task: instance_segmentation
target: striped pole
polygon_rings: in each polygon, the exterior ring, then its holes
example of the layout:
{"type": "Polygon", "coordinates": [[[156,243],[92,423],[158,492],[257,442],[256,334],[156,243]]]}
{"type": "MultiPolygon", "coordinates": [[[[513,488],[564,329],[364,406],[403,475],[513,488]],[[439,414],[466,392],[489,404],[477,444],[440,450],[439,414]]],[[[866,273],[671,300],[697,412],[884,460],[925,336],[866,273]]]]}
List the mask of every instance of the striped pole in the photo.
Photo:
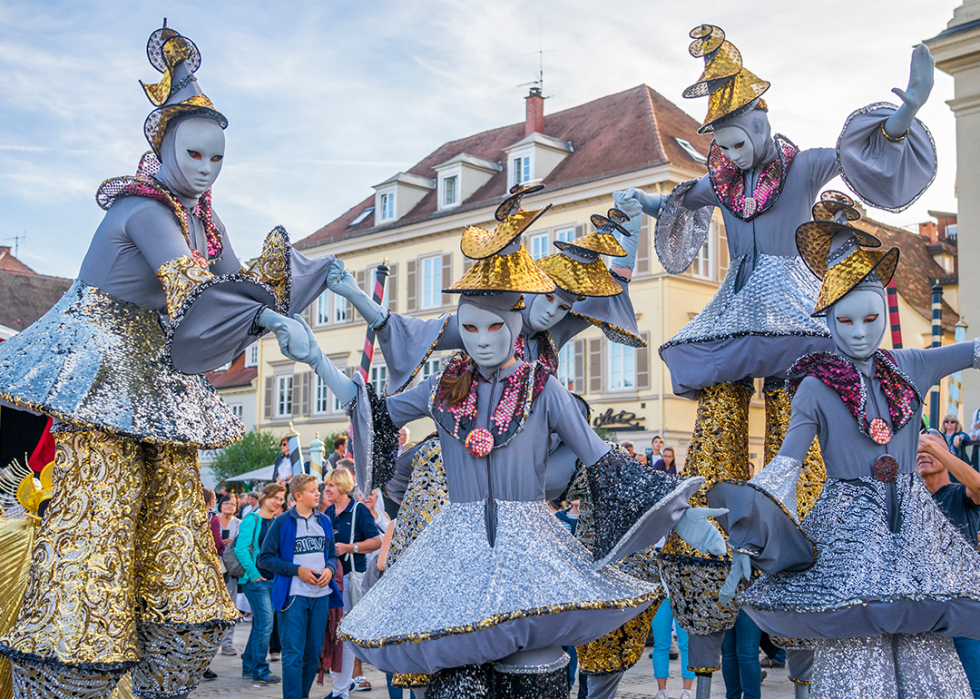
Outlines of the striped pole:
{"type": "Polygon", "coordinates": [[[305,468],[302,457],[302,452],[299,439],[300,435],[295,430],[291,421],[289,424],[290,432],[288,435],[288,441],[289,455],[293,476],[298,475],[305,472],[305,468]]]}
{"type": "MultiPolygon", "coordinates": [[[[376,330],[368,324],[359,370],[366,384],[370,381],[370,370],[373,359],[375,349],[374,345],[376,334],[376,330]]],[[[389,269],[386,264],[386,260],[376,268],[372,298],[376,303],[381,304],[384,297],[384,291],[386,279],[389,273],[389,269]]]]}
{"type": "MultiPolygon", "coordinates": [[[[947,412],[958,416],[961,402],[961,387],[962,371],[958,371],[951,374],[949,393],[949,399],[947,412]]],[[[967,324],[961,319],[955,327],[955,333],[954,337],[956,342],[964,342],[966,339],[967,324]]]]}
{"type": "MultiPolygon", "coordinates": [[[[939,284],[933,284],[932,289],[932,337],[931,348],[941,347],[942,341],[942,328],[941,324],[942,314],[942,303],[943,287],[939,284]]],[[[940,429],[940,392],[938,384],[932,388],[930,395],[930,428],[940,429]]]]}
{"type": "Polygon", "coordinates": [[[903,349],[901,325],[899,313],[897,288],[894,275],[886,288],[887,294],[889,320],[891,328],[892,349],[903,349]]]}

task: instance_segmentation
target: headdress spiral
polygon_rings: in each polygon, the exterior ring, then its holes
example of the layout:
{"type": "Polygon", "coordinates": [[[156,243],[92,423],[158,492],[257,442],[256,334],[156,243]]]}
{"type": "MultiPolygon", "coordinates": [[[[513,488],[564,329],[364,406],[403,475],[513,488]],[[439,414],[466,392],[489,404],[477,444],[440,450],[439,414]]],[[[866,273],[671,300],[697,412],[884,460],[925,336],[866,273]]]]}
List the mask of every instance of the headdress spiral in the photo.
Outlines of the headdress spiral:
{"type": "Polygon", "coordinates": [[[590,219],[596,230],[571,242],[557,241],[553,244],[562,251],[536,260],[536,265],[547,273],[560,289],[579,298],[613,296],[622,293],[622,287],[615,282],[599,255],[621,257],[627,255],[615,236],[614,231],[627,236],[631,234],[621,225],[630,219],[625,213],[614,208],[609,209],[606,216],[595,214],[590,219]]]}

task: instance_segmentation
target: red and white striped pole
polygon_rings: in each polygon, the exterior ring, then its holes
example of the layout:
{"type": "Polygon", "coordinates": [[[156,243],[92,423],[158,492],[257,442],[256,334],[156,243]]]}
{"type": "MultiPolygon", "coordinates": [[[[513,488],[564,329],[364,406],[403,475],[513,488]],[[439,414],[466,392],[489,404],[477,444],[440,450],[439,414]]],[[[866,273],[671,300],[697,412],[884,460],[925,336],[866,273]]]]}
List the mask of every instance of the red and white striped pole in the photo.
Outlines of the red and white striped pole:
{"type": "MultiPolygon", "coordinates": [[[[368,324],[359,370],[366,384],[370,381],[370,371],[375,349],[374,344],[376,336],[376,330],[368,324]]],[[[386,264],[386,260],[376,268],[374,284],[372,295],[373,300],[380,305],[384,297],[385,282],[390,271],[386,264]]]]}
{"type": "Polygon", "coordinates": [[[903,349],[902,333],[899,313],[897,287],[894,276],[886,288],[888,304],[888,313],[891,330],[892,349],[903,349]]]}

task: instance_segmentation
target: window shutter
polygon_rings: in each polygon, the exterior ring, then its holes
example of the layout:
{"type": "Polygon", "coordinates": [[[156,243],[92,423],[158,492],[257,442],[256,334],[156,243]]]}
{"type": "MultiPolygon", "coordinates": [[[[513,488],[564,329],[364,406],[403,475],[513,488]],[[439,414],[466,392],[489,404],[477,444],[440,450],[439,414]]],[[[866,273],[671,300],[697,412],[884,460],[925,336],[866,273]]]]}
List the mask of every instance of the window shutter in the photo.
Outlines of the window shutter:
{"type": "Polygon", "coordinates": [[[389,264],[389,274],[386,281],[387,297],[387,308],[392,312],[397,312],[397,263],[389,264]]]}
{"type": "Polygon", "coordinates": [[[601,355],[602,353],[601,338],[589,338],[589,394],[602,394],[602,368],[601,355]]]}
{"type": "MultiPolygon", "coordinates": [[[[452,277],[452,253],[447,253],[442,255],[442,289],[450,288],[453,282],[452,277]]],[[[441,303],[445,306],[449,305],[452,301],[452,294],[443,293],[441,297],[441,303]]]]}
{"type": "Polygon", "coordinates": [[[301,375],[295,374],[293,376],[292,393],[292,405],[291,416],[298,416],[301,414],[302,404],[302,386],[301,375]]]}
{"type": "Polygon", "coordinates": [[[647,343],[647,347],[641,347],[635,348],[636,385],[638,389],[650,389],[649,354],[650,349],[649,344],[649,332],[641,332],[641,338],[647,343]]]}
{"type": "Polygon", "coordinates": [[[651,218],[641,212],[642,222],[639,235],[639,246],[636,260],[635,271],[638,274],[645,274],[649,272],[649,241],[650,237],[649,234],[651,227],[651,218]]]}
{"type": "Polygon", "coordinates": [[[412,312],[416,310],[417,289],[416,274],[417,260],[408,260],[406,263],[406,312],[412,312]]]}
{"type": "Polygon", "coordinates": [[[309,306],[300,313],[301,316],[312,328],[313,324],[315,311],[316,301],[309,306]]]}
{"type": "Polygon", "coordinates": [[[586,392],[585,375],[585,340],[581,339],[575,339],[573,346],[573,356],[574,366],[572,374],[573,378],[573,390],[577,393],[583,394],[586,392]]]}
{"type": "Polygon", "coordinates": [[[717,250],[718,268],[718,279],[722,280],[727,273],[729,265],[729,252],[726,235],[723,226],[713,222],[709,229],[709,235],[712,241],[711,245],[717,250]]]}
{"type": "Polygon", "coordinates": [[[463,273],[464,275],[472,268],[476,261],[468,257],[464,256],[463,265],[463,273]]]}
{"type": "Polygon", "coordinates": [[[585,235],[585,224],[579,224],[575,226],[575,240],[585,235]]]}
{"type": "MultiPolygon", "coordinates": [[[[372,296],[371,287],[366,281],[367,276],[365,270],[361,269],[356,271],[356,281],[358,288],[365,292],[370,297],[372,296]]],[[[359,315],[352,304],[350,309],[351,315],[351,320],[356,320],[359,315]]]]}
{"type": "Polygon", "coordinates": [[[269,422],[273,416],[273,411],[274,397],[273,393],[274,387],[274,376],[267,376],[265,379],[265,384],[264,391],[265,395],[264,402],[264,419],[269,422]]]}
{"type": "Polygon", "coordinates": [[[311,378],[312,372],[306,371],[301,374],[302,392],[302,416],[309,416],[311,412],[310,400],[311,398],[311,378]]]}

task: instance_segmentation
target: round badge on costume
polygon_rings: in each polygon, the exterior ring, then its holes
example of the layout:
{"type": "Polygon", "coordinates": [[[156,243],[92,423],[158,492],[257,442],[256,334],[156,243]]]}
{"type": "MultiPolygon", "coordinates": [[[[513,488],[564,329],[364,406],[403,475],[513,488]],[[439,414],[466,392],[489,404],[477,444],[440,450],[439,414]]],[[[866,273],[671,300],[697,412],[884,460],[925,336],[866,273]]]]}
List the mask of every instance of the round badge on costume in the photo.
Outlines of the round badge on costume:
{"type": "Polygon", "coordinates": [[[892,437],[892,433],[889,425],[881,417],[877,417],[871,420],[869,429],[872,440],[878,444],[883,445],[888,443],[892,437]]]}
{"type": "Polygon", "coordinates": [[[481,427],[471,431],[466,438],[465,442],[465,446],[467,450],[472,456],[481,457],[487,456],[493,448],[494,444],[494,437],[487,429],[481,427]]]}
{"type": "Polygon", "coordinates": [[[898,464],[896,459],[892,456],[887,454],[879,457],[874,464],[873,468],[875,477],[880,481],[886,483],[890,482],[895,479],[898,473],[898,464]]]}

